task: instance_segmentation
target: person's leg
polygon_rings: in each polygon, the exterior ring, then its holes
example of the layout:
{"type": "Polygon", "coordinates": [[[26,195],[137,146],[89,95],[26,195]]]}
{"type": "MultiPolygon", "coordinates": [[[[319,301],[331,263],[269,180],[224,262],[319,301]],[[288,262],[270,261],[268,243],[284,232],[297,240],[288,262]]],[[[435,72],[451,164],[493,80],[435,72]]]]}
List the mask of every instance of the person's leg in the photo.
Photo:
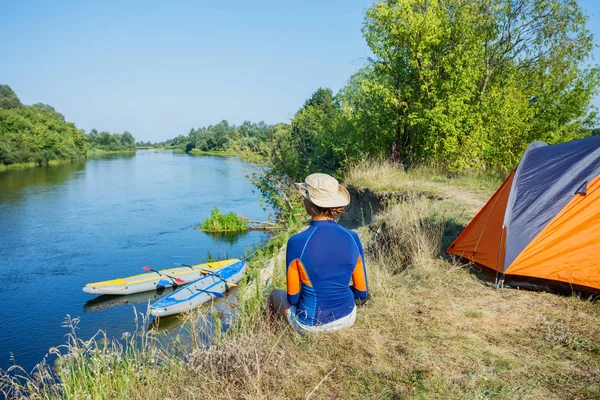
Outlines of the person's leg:
{"type": "Polygon", "coordinates": [[[275,317],[279,316],[283,318],[287,323],[288,319],[288,312],[290,305],[287,299],[287,293],[283,290],[274,290],[270,295],[268,301],[267,311],[270,322],[275,317]]]}

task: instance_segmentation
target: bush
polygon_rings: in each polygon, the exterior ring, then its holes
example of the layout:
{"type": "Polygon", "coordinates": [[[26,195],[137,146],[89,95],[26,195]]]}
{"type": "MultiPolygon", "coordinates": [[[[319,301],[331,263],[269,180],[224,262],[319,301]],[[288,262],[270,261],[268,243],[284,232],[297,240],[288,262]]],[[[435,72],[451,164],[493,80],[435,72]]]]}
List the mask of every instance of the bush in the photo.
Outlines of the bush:
{"type": "Polygon", "coordinates": [[[232,212],[223,215],[217,207],[214,207],[209,218],[202,222],[199,229],[206,232],[244,232],[249,229],[248,224],[246,219],[232,212]]]}

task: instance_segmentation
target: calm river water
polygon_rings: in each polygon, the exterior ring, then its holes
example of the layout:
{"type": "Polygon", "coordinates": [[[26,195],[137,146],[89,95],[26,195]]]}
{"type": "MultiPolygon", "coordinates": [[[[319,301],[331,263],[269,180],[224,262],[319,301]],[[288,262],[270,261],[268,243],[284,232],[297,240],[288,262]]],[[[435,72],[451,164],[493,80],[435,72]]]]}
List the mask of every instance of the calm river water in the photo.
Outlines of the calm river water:
{"type": "Polygon", "coordinates": [[[82,292],[81,288],[85,283],[142,273],[141,267],[147,265],[159,269],[172,267],[174,263],[197,263],[206,261],[209,255],[216,258],[242,257],[245,249],[265,241],[267,237],[263,232],[251,232],[236,238],[213,237],[192,228],[206,217],[214,206],[259,220],[268,218],[246,177],[251,167],[234,158],[201,156],[197,157],[162,151],[144,150],[133,156],[120,156],[89,160],[81,163],[0,173],[0,369],[6,369],[14,362],[29,370],[45,355],[50,347],[63,344],[68,330],[60,326],[67,315],[81,318],[77,335],[85,340],[102,328],[113,338],[135,329],[134,304],[140,312],[146,309],[147,299],[132,299],[141,302],[120,304],[113,299],[102,301],[82,292]]]}

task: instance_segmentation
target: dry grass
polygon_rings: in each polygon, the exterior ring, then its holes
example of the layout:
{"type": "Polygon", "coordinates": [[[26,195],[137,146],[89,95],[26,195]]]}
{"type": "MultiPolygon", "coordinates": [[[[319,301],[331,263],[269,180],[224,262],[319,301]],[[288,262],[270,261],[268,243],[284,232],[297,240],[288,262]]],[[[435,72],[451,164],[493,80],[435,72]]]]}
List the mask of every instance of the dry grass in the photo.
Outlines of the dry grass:
{"type": "Polygon", "coordinates": [[[376,192],[387,192],[407,194],[414,197],[420,196],[438,199],[449,199],[468,207],[470,212],[476,212],[482,207],[490,196],[508,175],[503,173],[495,174],[469,173],[458,175],[450,174],[435,168],[426,166],[416,167],[407,172],[402,166],[383,161],[365,161],[351,167],[348,172],[344,183],[350,186],[366,188],[376,192]]]}
{"type": "MultiPolygon", "coordinates": [[[[269,289],[253,288],[254,293],[242,304],[236,327],[225,333],[218,333],[212,346],[175,347],[168,349],[155,347],[152,339],[147,340],[145,347],[133,346],[130,350],[104,346],[102,340],[89,346],[98,349],[112,349],[100,357],[87,353],[88,359],[74,357],[81,345],[65,349],[64,362],[56,371],[63,385],[50,390],[50,378],[45,381],[32,376],[22,391],[36,398],[227,399],[431,399],[600,399],[600,306],[575,296],[565,297],[552,294],[507,289],[498,291],[480,279],[468,265],[456,264],[444,256],[443,249],[469,212],[460,201],[450,195],[439,201],[418,197],[393,205],[360,233],[366,248],[370,301],[360,308],[355,326],[350,329],[326,335],[299,337],[283,324],[267,325],[263,313],[264,301],[269,289]]],[[[277,261],[272,284],[282,288],[285,265],[277,261]]],[[[4,389],[14,389],[4,375],[4,389]]],[[[367,181],[380,174],[379,170],[369,175],[367,181]]],[[[49,378],[49,368],[42,369],[49,378]]]]}

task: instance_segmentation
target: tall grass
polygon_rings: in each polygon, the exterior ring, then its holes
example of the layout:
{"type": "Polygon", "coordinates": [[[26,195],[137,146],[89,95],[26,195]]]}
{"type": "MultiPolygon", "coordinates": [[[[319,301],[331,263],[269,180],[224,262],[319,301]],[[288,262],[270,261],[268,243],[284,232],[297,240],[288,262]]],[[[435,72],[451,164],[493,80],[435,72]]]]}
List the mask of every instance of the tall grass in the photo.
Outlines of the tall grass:
{"type": "Polygon", "coordinates": [[[208,232],[245,232],[249,229],[247,220],[244,218],[232,212],[226,214],[222,214],[217,206],[211,210],[211,213],[209,217],[201,223],[200,230],[208,232]]]}
{"type": "Polygon", "coordinates": [[[415,194],[422,192],[438,192],[452,186],[456,188],[462,188],[473,191],[484,191],[489,194],[496,190],[509,173],[503,172],[489,172],[473,171],[460,174],[451,173],[435,167],[424,165],[412,167],[408,170],[399,164],[394,164],[385,160],[366,160],[351,166],[346,174],[345,183],[352,186],[368,188],[377,191],[384,191],[407,192],[415,194]]]}

